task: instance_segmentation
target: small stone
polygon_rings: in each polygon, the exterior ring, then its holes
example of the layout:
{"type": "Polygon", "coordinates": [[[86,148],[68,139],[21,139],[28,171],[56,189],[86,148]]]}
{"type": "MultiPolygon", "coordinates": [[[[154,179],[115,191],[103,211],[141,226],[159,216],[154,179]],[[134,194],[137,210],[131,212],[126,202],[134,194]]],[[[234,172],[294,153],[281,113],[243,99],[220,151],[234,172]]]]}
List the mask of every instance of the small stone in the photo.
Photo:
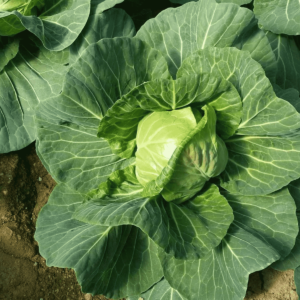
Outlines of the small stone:
{"type": "Polygon", "coordinates": [[[42,181],[42,178],[40,177],[37,179],[40,181],[42,181]]]}

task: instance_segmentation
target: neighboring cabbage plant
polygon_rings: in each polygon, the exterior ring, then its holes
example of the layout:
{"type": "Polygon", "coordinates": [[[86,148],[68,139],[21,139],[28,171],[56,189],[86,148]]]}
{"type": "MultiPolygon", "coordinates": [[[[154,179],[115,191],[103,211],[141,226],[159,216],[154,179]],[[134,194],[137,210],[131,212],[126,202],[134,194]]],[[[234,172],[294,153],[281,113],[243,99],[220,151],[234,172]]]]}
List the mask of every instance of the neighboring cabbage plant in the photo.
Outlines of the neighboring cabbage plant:
{"type": "MultiPolygon", "coordinates": [[[[133,36],[135,33],[132,22],[124,11],[119,9],[110,9],[105,12],[101,11],[121,1],[95,1],[92,3],[91,12],[88,11],[89,18],[83,29],[75,39],[67,42],[73,42],[71,46],[61,51],[49,51],[38,38],[29,32],[25,31],[14,36],[4,37],[0,37],[0,153],[5,153],[21,149],[25,147],[36,139],[35,114],[37,105],[42,102],[57,95],[61,92],[64,77],[69,68],[77,59],[88,45],[96,42],[103,38],[122,36],[133,36]]],[[[65,22],[74,22],[75,13],[70,19],[65,19],[65,22]]],[[[85,7],[82,1],[81,10],[85,7]]],[[[81,15],[75,18],[86,18],[81,15]]],[[[62,40],[66,41],[62,35],[62,40]]],[[[73,1],[68,1],[69,4],[73,1]]]]}
{"type": "Polygon", "coordinates": [[[273,264],[278,267],[300,263],[296,240],[298,232],[297,210],[300,169],[300,115],[292,104],[276,96],[274,89],[277,71],[277,62],[268,38],[259,28],[252,12],[235,4],[218,4],[211,0],[201,0],[187,4],[175,9],[168,9],[146,22],[134,37],[105,38],[87,47],[66,74],[62,93],[41,103],[37,113],[38,130],[37,151],[45,167],[58,183],[39,215],[35,237],[48,266],[73,268],[83,291],[94,294],[102,294],[114,299],[120,298],[154,300],[184,299],[193,300],[241,300],[245,296],[249,274],[273,264]]]}

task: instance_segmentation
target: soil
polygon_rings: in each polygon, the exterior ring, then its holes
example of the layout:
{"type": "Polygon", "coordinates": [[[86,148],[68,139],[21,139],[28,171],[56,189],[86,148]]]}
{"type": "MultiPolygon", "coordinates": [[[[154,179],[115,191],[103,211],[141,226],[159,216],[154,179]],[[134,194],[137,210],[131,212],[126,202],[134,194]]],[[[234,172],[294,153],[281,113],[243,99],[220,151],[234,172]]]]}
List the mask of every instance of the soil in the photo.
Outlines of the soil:
{"type": "MultiPolygon", "coordinates": [[[[20,151],[0,155],[0,300],[103,300],[107,298],[101,296],[94,296],[82,293],[73,270],[51,267],[47,267],[44,259],[40,256],[37,242],[33,238],[37,216],[40,210],[47,202],[49,196],[56,183],[47,172],[43,166],[35,152],[35,144],[31,145],[20,151]]],[[[267,267],[267,269],[251,274],[245,300],[294,300],[298,299],[293,279],[293,271],[279,272],[267,267]]]]}

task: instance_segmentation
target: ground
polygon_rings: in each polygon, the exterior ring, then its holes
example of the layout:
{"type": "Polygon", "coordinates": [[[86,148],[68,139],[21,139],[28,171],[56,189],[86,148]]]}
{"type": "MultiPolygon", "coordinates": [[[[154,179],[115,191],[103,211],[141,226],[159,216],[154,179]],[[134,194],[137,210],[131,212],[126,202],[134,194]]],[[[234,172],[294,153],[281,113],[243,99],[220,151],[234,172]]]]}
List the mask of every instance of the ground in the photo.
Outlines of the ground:
{"type": "MultiPolygon", "coordinates": [[[[33,238],[37,216],[40,210],[47,202],[49,196],[56,183],[47,172],[43,166],[35,152],[35,145],[33,144],[20,151],[0,155],[0,300],[102,300],[107,299],[102,296],[93,296],[82,293],[78,284],[73,270],[51,267],[47,267],[44,259],[40,256],[37,242],[33,238]]],[[[293,271],[279,272],[269,268],[250,275],[250,279],[247,294],[245,300],[294,300],[298,299],[293,279],[293,271]]]]}

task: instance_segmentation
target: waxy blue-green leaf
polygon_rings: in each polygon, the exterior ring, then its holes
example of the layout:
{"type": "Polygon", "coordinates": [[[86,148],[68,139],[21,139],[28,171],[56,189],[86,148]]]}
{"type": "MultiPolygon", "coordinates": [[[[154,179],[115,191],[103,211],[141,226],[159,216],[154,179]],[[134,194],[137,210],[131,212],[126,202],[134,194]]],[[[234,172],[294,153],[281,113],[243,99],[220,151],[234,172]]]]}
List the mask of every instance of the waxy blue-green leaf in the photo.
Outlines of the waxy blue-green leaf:
{"type": "Polygon", "coordinates": [[[275,84],[273,87],[275,92],[278,97],[287,101],[294,106],[298,113],[300,113],[300,102],[299,91],[293,88],[283,89],[279,87],[279,86],[275,84]]]}
{"type": "Polygon", "coordinates": [[[123,169],[130,165],[134,159],[123,159],[113,154],[107,142],[103,139],[96,138],[96,125],[99,121],[96,116],[82,105],[74,101],[72,107],[68,97],[58,96],[60,97],[53,98],[39,106],[37,115],[38,137],[38,153],[51,176],[58,182],[65,182],[73,188],[80,191],[87,192],[97,187],[101,182],[105,182],[112,172],[119,169],[123,169]],[[79,121],[85,121],[86,125],[75,124],[79,121]],[[82,115],[82,119],[79,119],[77,113],[82,115]]]}
{"type": "Polygon", "coordinates": [[[254,12],[258,20],[260,27],[265,30],[269,30],[277,34],[300,35],[300,4],[298,0],[254,0],[254,12]]]}
{"type": "Polygon", "coordinates": [[[91,14],[99,14],[113,7],[118,4],[123,2],[125,0],[91,0],[91,14]]]}
{"type": "Polygon", "coordinates": [[[138,300],[142,299],[149,300],[188,300],[181,295],[180,295],[178,291],[172,288],[167,281],[167,280],[163,279],[157,283],[147,291],[143,293],[139,296],[132,297],[128,297],[127,300],[138,300]]]}
{"type": "Polygon", "coordinates": [[[299,129],[300,121],[300,115],[292,105],[285,101],[276,97],[271,84],[260,65],[252,59],[248,53],[231,48],[208,48],[196,52],[184,61],[178,72],[178,77],[181,77],[202,72],[210,72],[217,76],[227,79],[235,86],[241,97],[243,105],[242,121],[236,134],[245,135],[241,137],[236,136],[226,141],[226,145],[229,152],[229,161],[222,177],[224,182],[222,186],[232,192],[250,195],[262,195],[276,191],[299,177],[300,165],[298,157],[300,149],[299,137],[295,136],[290,138],[281,135],[292,133],[299,129]]]}
{"type": "Polygon", "coordinates": [[[300,266],[296,268],[294,274],[294,281],[295,283],[298,296],[300,297],[300,266]]]}
{"type": "Polygon", "coordinates": [[[201,107],[208,103],[215,109],[217,116],[217,132],[221,137],[226,138],[234,134],[240,122],[242,105],[239,95],[233,85],[220,78],[213,77],[209,74],[203,74],[201,75],[194,75],[178,78],[177,80],[163,79],[150,81],[138,86],[120,99],[109,109],[105,117],[101,120],[98,133],[98,136],[104,138],[108,141],[113,152],[123,157],[130,157],[135,149],[136,145],[136,136],[138,124],[147,113],[155,111],[164,111],[182,108],[189,105],[201,109],[201,107]]]}
{"type": "MultiPolygon", "coordinates": [[[[253,0],[216,0],[217,3],[233,3],[238,5],[242,5],[250,3],[253,0]]],[[[194,1],[196,2],[198,0],[169,0],[174,3],[184,4],[189,2],[194,1]]]]}
{"type": "MultiPolygon", "coordinates": [[[[299,265],[300,267],[300,237],[299,233],[298,233],[295,244],[289,255],[278,261],[272,264],[272,268],[282,271],[290,269],[296,269],[299,265]]],[[[297,179],[289,184],[288,187],[289,191],[293,198],[295,202],[297,209],[298,226],[300,226],[300,179],[297,179]]]]}
{"type": "Polygon", "coordinates": [[[252,59],[249,53],[232,48],[207,48],[196,52],[185,60],[179,70],[177,75],[179,78],[192,74],[196,74],[204,72],[211,73],[216,77],[221,77],[231,82],[240,94],[243,106],[242,119],[236,134],[243,135],[278,135],[289,134],[300,128],[300,116],[291,104],[285,101],[276,97],[271,84],[259,63],[252,59]]]}
{"type": "Polygon", "coordinates": [[[16,34],[26,29],[38,37],[46,48],[50,50],[59,51],[64,49],[71,45],[76,39],[84,27],[88,19],[90,12],[90,0],[64,0],[60,1],[54,0],[46,0],[38,16],[33,15],[27,16],[15,10],[10,12],[0,12],[0,35],[7,36],[16,34]]]}
{"type": "Polygon", "coordinates": [[[116,170],[124,168],[132,163],[132,159],[127,160],[113,154],[107,142],[103,139],[97,138],[97,128],[100,121],[110,106],[137,85],[156,78],[168,77],[167,65],[160,53],[139,40],[127,38],[116,38],[112,39],[105,39],[89,46],[83,54],[70,69],[65,78],[62,95],[53,98],[40,106],[37,118],[39,140],[38,151],[52,176],[59,182],[65,182],[76,190],[88,191],[97,187],[102,182],[106,181],[110,174],[116,170]]]}
{"type": "Polygon", "coordinates": [[[243,5],[248,4],[253,0],[216,0],[216,2],[221,3],[233,3],[239,5],[243,5]]]}
{"type": "MultiPolygon", "coordinates": [[[[277,67],[276,79],[276,83],[283,89],[292,88],[296,89],[300,92],[300,52],[293,38],[289,36],[285,35],[277,35],[269,31],[265,34],[268,38],[276,57],[277,67]]],[[[300,3],[299,8],[300,10],[300,3]]]]}
{"type": "Polygon", "coordinates": [[[132,20],[126,13],[126,12],[120,9],[111,9],[105,12],[94,14],[90,16],[88,21],[83,30],[75,41],[70,47],[70,63],[74,63],[82,54],[85,49],[90,45],[97,42],[103,38],[126,37],[133,37],[135,34],[135,27],[132,20]]]}
{"type": "Polygon", "coordinates": [[[160,253],[165,278],[173,288],[177,290],[182,296],[190,300],[197,300],[201,299],[210,300],[239,300],[244,298],[246,292],[249,274],[256,271],[263,269],[282,256],[286,256],[294,245],[297,229],[296,207],[293,199],[286,188],[269,196],[252,197],[248,197],[229,194],[224,195],[232,206],[235,218],[226,235],[219,246],[214,249],[206,256],[202,259],[198,260],[178,260],[173,257],[160,253]]]}
{"type": "Polygon", "coordinates": [[[259,30],[257,26],[257,22],[253,13],[249,9],[241,8],[235,4],[219,4],[212,0],[200,0],[196,2],[191,2],[175,9],[171,8],[165,10],[156,17],[147,21],[137,33],[137,37],[145,41],[152,47],[162,52],[168,63],[171,74],[174,78],[178,69],[181,65],[184,59],[188,57],[195,51],[209,47],[235,47],[242,50],[250,52],[252,58],[258,61],[270,77],[274,77],[276,70],[275,56],[263,31],[259,30]]]}
{"type": "Polygon", "coordinates": [[[157,246],[138,228],[131,226],[110,227],[90,224],[78,221],[71,216],[84,199],[84,195],[74,191],[63,184],[59,184],[54,190],[45,206],[41,210],[37,223],[35,237],[39,244],[39,250],[45,259],[48,266],[75,268],[76,275],[83,292],[95,294],[102,294],[117,299],[132,295],[140,294],[162,278],[161,266],[157,256],[157,246]]]}
{"type": "Polygon", "coordinates": [[[3,69],[9,62],[11,60],[16,56],[19,50],[19,40],[17,39],[6,39],[2,37],[2,39],[0,36],[0,73],[3,69]]]}
{"type": "MultiPolygon", "coordinates": [[[[36,139],[36,131],[33,118],[37,104],[46,99],[53,97],[61,92],[64,77],[69,68],[67,65],[69,61],[69,50],[59,51],[49,51],[43,47],[37,38],[33,39],[27,35],[27,44],[21,43],[20,53],[12,62],[9,68],[16,95],[20,98],[13,101],[10,105],[17,108],[18,112],[14,109],[5,110],[5,116],[0,115],[2,126],[5,126],[5,139],[2,148],[0,146],[0,152],[7,152],[20,149],[26,146],[36,139]],[[9,129],[10,121],[19,125],[14,125],[9,129]],[[22,125],[24,129],[18,129],[22,125]],[[2,124],[7,123],[7,125],[2,124]]],[[[90,43],[81,43],[82,40],[92,42],[97,41],[97,38],[105,38],[117,35],[127,34],[132,35],[135,30],[128,16],[121,10],[107,11],[100,15],[94,15],[91,21],[80,35],[76,44],[76,51],[72,50],[71,63],[78,57],[90,43]],[[124,25],[127,29],[115,25],[114,16],[119,18],[119,22],[124,25]],[[99,28],[102,28],[101,34],[94,34],[99,31],[99,28]],[[106,30],[108,27],[115,30],[106,30]]]]}
{"type": "Polygon", "coordinates": [[[4,153],[21,149],[35,140],[36,136],[36,128],[34,118],[37,105],[42,102],[56,95],[61,91],[63,78],[68,68],[65,64],[68,58],[68,53],[64,51],[51,53],[39,44],[28,39],[26,43],[21,41],[18,53],[5,67],[0,74],[2,85],[2,91],[7,91],[1,93],[0,110],[1,110],[0,119],[0,135],[1,139],[0,148],[0,153],[4,153]]]}
{"type": "Polygon", "coordinates": [[[0,74],[0,90],[2,91],[0,94],[0,141],[1,139],[0,148],[0,153],[6,153],[11,151],[20,149],[26,146],[33,140],[35,135],[33,130],[30,128],[34,128],[34,121],[31,114],[23,114],[23,109],[25,106],[25,110],[30,109],[30,107],[21,104],[10,79],[6,72],[2,71],[0,74]]]}
{"type": "Polygon", "coordinates": [[[220,195],[217,186],[213,185],[209,186],[201,195],[181,205],[167,202],[160,196],[150,198],[141,196],[142,186],[125,183],[113,191],[113,194],[104,196],[98,199],[94,199],[86,202],[79,207],[73,216],[75,219],[95,225],[116,226],[129,224],[138,227],[144,232],[159,246],[166,252],[179,258],[198,258],[203,256],[220,243],[233,219],[232,211],[225,198],[220,195]]]}
{"type": "Polygon", "coordinates": [[[299,159],[300,151],[300,138],[298,133],[294,136],[241,136],[237,136],[225,142],[229,153],[229,159],[225,171],[221,174],[223,182],[222,187],[234,193],[239,193],[247,195],[264,195],[280,189],[299,177],[300,169],[300,163],[299,159]]]}

